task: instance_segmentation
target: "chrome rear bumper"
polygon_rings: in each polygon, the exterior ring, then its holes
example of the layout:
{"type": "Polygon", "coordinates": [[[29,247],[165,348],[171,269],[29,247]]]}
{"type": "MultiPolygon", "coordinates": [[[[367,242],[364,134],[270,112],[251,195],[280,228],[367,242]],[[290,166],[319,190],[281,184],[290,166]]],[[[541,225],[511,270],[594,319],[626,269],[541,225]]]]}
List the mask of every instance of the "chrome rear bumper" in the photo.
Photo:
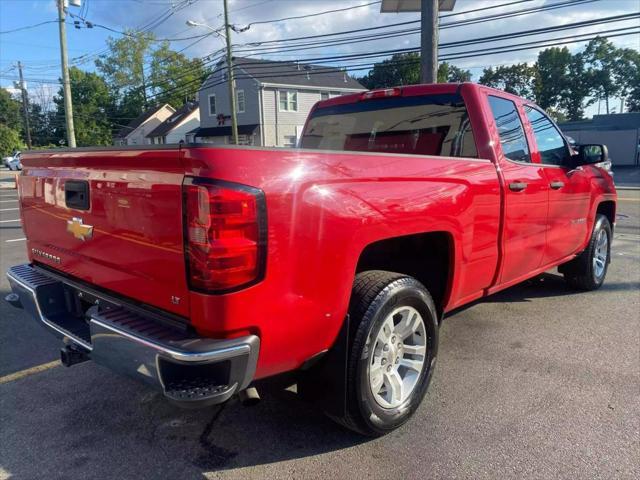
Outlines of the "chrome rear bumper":
{"type": "MultiPolygon", "coordinates": [[[[175,328],[139,312],[132,311],[116,299],[101,294],[101,307],[90,307],[82,318],[70,313],[69,296],[77,292],[81,294],[83,288],[74,282],[61,280],[41,269],[26,264],[13,267],[6,273],[13,292],[19,299],[19,304],[41,324],[65,341],[78,346],[94,361],[117,372],[143,381],[162,390],[167,398],[181,406],[205,406],[224,402],[237,392],[246,388],[254,377],[260,344],[259,338],[253,335],[227,340],[221,340],[199,337],[188,331],[175,328]]],[[[13,296],[12,304],[18,304],[13,296]]]]}

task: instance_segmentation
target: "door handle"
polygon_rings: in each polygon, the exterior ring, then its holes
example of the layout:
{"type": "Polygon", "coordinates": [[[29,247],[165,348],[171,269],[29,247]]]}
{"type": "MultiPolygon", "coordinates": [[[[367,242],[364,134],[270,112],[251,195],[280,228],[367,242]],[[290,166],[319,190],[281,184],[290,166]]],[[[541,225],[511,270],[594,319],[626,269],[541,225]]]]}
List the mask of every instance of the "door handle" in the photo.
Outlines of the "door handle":
{"type": "Polygon", "coordinates": [[[527,183],[523,182],[513,182],[509,184],[509,188],[511,191],[518,192],[525,190],[527,187],[527,183]]]}
{"type": "Polygon", "coordinates": [[[550,188],[556,190],[561,188],[565,186],[564,182],[560,181],[552,181],[550,184],[550,188]]]}

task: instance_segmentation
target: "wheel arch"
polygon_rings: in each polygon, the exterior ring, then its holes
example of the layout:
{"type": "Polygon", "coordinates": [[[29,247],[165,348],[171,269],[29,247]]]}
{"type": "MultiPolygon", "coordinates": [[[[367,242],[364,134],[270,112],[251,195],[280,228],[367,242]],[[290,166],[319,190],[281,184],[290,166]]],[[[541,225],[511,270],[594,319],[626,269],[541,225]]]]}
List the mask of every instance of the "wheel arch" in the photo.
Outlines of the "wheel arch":
{"type": "Polygon", "coordinates": [[[426,232],[387,238],[373,242],[365,246],[361,252],[357,262],[355,274],[369,270],[384,270],[404,274],[415,278],[423,284],[429,291],[435,303],[440,319],[450,294],[454,270],[454,242],[453,237],[449,232],[443,231],[426,232]]]}
{"type": "Polygon", "coordinates": [[[612,200],[604,200],[597,204],[596,210],[596,214],[602,214],[606,216],[610,224],[612,231],[613,231],[615,223],[616,207],[616,202],[612,200]]]}

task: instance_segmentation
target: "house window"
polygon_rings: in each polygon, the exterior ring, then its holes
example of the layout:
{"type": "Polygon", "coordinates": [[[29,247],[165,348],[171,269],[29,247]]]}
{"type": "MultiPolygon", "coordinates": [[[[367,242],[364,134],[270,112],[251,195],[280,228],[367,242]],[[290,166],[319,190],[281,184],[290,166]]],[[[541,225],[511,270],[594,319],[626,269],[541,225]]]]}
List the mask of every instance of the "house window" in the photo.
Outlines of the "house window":
{"type": "Polygon", "coordinates": [[[329,92],[321,92],[321,100],[323,101],[329,99],[329,92]]]}
{"type": "Polygon", "coordinates": [[[250,136],[245,134],[239,134],[237,138],[238,138],[238,144],[241,145],[251,145],[252,143],[251,139],[252,140],[250,136]]]}
{"type": "Polygon", "coordinates": [[[244,90],[237,90],[236,93],[236,100],[237,112],[240,113],[244,113],[245,111],[245,95],[244,90]]]}
{"type": "Polygon", "coordinates": [[[283,146],[291,148],[296,147],[296,142],[297,140],[296,135],[285,135],[284,138],[283,146]]]}
{"type": "Polygon", "coordinates": [[[291,90],[284,90],[279,92],[279,111],[289,111],[294,112],[298,111],[298,106],[297,91],[291,90]]]}
{"type": "Polygon", "coordinates": [[[208,96],[209,110],[209,116],[213,116],[216,115],[216,99],[215,94],[211,94],[208,96]]]}

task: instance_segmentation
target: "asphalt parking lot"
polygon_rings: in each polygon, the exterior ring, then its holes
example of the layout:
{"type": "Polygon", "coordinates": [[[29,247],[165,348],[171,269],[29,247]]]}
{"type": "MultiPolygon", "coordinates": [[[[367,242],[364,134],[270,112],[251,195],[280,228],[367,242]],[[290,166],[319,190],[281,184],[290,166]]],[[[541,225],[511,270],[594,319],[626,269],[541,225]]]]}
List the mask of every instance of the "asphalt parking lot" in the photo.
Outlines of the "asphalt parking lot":
{"type": "MultiPolygon", "coordinates": [[[[192,411],[174,409],[159,395],[88,361],[68,369],[56,363],[60,343],[23,313],[0,300],[0,478],[30,479],[153,478],[385,478],[407,479],[448,478],[640,478],[640,190],[620,191],[618,223],[613,244],[613,260],[605,286],[597,292],[579,293],[569,290],[554,271],[448,316],[442,328],[438,365],[430,391],[412,421],[391,435],[370,441],[341,429],[289,391],[266,392],[258,405],[246,408],[234,400],[222,408],[192,411]]],[[[18,215],[15,190],[0,189],[0,270],[25,261],[25,245],[18,215]]],[[[2,299],[8,292],[8,284],[3,274],[0,283],[2,299]]]]}

